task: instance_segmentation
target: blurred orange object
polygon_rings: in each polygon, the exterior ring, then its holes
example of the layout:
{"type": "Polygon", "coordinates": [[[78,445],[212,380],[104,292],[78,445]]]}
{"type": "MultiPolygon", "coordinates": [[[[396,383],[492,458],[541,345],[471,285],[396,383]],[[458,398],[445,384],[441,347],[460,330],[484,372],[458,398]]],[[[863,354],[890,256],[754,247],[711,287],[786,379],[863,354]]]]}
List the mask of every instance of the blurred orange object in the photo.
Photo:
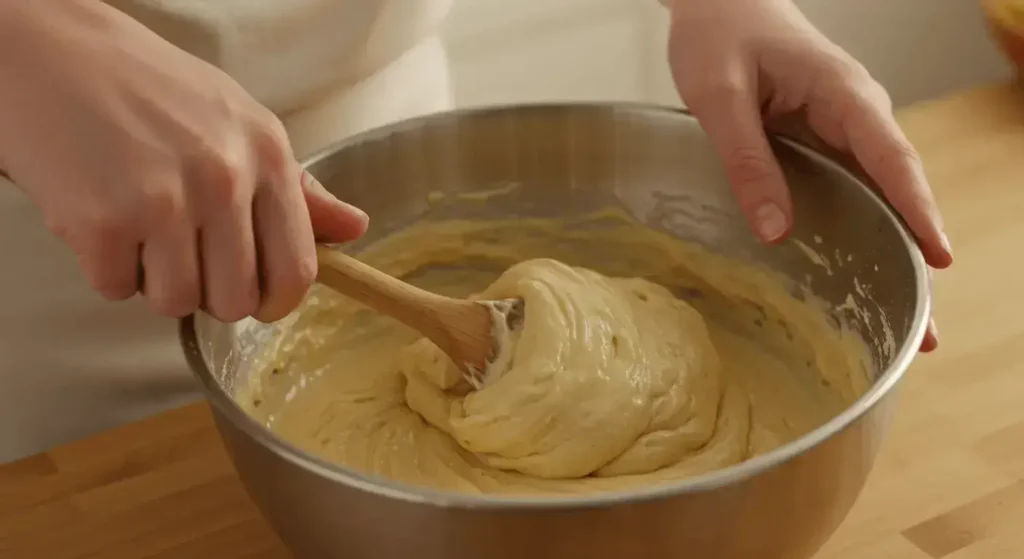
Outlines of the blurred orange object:
{"type": "Polygon", "coordinates": [[[1024,73],[1024,0],[981,0],[982,6],[992,34],[1004,53],[1020,72],[1024,73]]]}

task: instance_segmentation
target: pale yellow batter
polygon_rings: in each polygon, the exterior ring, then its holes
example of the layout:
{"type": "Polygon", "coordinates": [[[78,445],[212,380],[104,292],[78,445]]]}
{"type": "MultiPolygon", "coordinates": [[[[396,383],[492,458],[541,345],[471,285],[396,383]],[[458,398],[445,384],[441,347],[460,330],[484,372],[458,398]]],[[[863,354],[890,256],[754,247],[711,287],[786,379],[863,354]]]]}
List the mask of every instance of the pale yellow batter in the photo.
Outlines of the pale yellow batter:
{"type": "Polygon", "coordinates": [[[812,297],[794,297],[784,280],[765,270],[725,258],[640,227],[613,213],[569,223],[522,220],[507,223],[427,222],[378,243],[359,256],[368,263],[439,292],[485,299],[524,298],[525,321],[514,335],[511,365],[494,373],[480,390],[472,389],[455,366],[433,344],[400,325],[318,286],[286,326],[237,398],[248,411],[280,436],[328,460],[407,483],[468,492],[505,493],[564,493],[606,491],[667,482],[735,464],[794,439],[832,418],[866,390],[873,366],[862,340],[831,321],[812,297]]]}

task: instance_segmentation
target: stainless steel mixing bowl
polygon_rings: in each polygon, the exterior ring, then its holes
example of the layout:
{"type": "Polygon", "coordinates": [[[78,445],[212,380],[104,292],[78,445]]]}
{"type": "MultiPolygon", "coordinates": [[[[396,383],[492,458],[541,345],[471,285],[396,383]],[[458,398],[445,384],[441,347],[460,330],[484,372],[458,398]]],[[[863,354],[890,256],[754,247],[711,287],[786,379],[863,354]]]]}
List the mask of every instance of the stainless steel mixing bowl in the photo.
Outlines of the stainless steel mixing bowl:
{"type": "Polygon", "coordinates": [[[865,481],[886,428],[894,390],[921,343],[930,303],[924,260],[899,219],[872,191],[835,163],[801,146],[773,140],[792,187],[796,221],[793,237],[801,242],[768,249],[756,243],[738,214],[718,160],[696,121],[681,111],[630,105],[543,105],[452,112],[408,121],[358,136],[309,159],[308,166],[331,192],[365,209],[373,217],[367,243],[419,220],[452,217],[562,216],[588,213],[617,203],[648,226],[700,243],[720,253],[764,263],[812,289],[840,313],[851,295],[869,319],[852,323],[869,342],[888,330],[896,346],[872,343],[877,370],[872,388],[849,409],[815,431],[770,453],[730,468],[668,486],[621,494],[552,499],[491,497],[444,493],[400,484],[322,461],[279,439],[245,415],[229,395],[249,372],[248,363],[268,334],[260,327],[221,324],[201,314],[181,322],[183,347],[210,400],[221,436],[251,497],[296,556],[311,559],[691,558],[696,559],[803,559],[813,555],[843,520],[865,481]],[[460,202],[450,194],[487,191],[506,194],[460,202]],[[807,255],[808,246],[831,262],[807,255]]]}

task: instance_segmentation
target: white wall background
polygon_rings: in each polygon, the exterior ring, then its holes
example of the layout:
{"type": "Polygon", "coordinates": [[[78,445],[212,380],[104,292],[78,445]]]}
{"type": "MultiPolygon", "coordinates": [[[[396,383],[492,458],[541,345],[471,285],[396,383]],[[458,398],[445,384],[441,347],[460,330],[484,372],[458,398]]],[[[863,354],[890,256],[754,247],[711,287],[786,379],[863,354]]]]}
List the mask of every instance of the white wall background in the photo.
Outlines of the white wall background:
{"type": "MultiPolygon", "coordinates": [[[[456,97],[460,105],[526,100],[632,100],[677,104],[665,61],[667,14],[655,0],[457,0],[444,32],[451,56],[456,97]]],[[[990,42],[976,0],[797,0],[809,18],[834,40],[856,56],[888,88],[897,105],[934,97],[954,90],[1003,79],[1009,74],[1006,66],[990,42]]]]}

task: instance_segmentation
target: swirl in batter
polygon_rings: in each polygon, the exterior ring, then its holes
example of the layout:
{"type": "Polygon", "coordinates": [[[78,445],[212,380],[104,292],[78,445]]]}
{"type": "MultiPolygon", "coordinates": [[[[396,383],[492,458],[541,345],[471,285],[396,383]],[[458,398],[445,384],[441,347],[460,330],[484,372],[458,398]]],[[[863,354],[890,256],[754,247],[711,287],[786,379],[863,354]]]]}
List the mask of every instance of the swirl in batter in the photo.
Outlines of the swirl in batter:
{"type": "Polygon", "coordinates": [[[854,334],[835,326],[812,300],[795,298],[780,277],[636,226],[575,232],[539,221],[514,225],[442,223],[420,225],[360,255],[367,262],[440,292],[485,299],[523,298],[526,311],[522,326],[513,332],[511,361],[475,391],[439,348],[399,324],[318,287],[282,331],[238,399],[249,412],[282,437],[315,454],[353,468],[408,483],[458,491],[494,493],[564,493],[610,491],[667,482],[733,465],[799,437],[837,415],[867,388],[871,367],[866,346],[854,334]],[[581,265],[592,263],[608,271],[606,276],[581,265]],[[497,278],[484,270],[506,268],[497,278]],[[504,227],[515,227],[517,235],[505,235],[504,227]]]}

